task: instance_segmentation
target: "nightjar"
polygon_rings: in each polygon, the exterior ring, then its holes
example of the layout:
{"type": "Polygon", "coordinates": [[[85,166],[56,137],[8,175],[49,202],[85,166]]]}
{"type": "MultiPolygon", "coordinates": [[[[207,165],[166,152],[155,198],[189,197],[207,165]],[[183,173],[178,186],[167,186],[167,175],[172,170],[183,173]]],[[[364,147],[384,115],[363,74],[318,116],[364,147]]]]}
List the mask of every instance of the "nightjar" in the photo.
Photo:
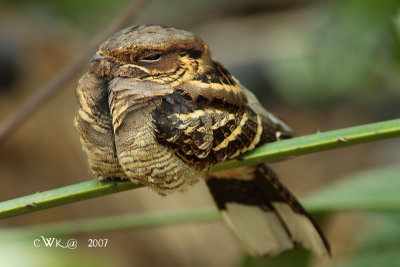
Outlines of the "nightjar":
{"type": "Polygon", "coordinates": [[[143,184],[164,195],[188,189],[201,179],[205,180],[224,220],[237,237],[246,251],[255,256],[274,256],[299,244],[323,256],[330,254],[329,245],[316,224],[295,198],[278,180],[275,174],[263,164],[208,174],[208,170],[216,163],[229,159],[263,144],[292,136],[293,132],[287,124],[263,108],[253,94],[239,83],[219,62],[212,58],[208,47],[201,38],[187,31],[159,25],[142,25],[121,30],[104,42],[90,62],[89,69],[80,80],[76,91],[79,107],[74,124],[80,133],[82,146],[87,155],[91,172],[99,179],[120,178],[143,184]]]}

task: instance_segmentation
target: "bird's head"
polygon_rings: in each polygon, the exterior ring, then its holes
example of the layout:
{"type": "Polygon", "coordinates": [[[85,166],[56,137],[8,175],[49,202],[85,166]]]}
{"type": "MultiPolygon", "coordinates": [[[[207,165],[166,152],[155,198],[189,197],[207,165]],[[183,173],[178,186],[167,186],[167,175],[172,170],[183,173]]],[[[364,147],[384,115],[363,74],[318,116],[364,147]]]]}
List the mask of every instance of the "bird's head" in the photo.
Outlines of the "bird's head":
{"type": "Polygon", "coordinates": [[[90,70],[99,77],[115,78],[116,77],[128,77],[140,81],[151,81],[162,84],[181,83],[191,79],[196,76],[202,74],[213,66],[212,61],[208,47],[202,39],[187,31],[171,27],[156,25],[142,25],[124,29],[116,33],[102,44],[91,62],[90,70]]]}

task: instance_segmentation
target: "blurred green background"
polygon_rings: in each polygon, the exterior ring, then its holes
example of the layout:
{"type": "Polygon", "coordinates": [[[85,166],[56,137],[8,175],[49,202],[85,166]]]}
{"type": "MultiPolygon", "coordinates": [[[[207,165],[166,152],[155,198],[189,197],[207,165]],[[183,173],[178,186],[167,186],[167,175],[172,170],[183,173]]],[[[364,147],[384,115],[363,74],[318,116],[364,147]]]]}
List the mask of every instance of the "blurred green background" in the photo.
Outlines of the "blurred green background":
{"type": "MultiPolygon", "coordinates": [[[[243,84],[255,93],[267,108],[282,117],[301,135],[400,117],[400,8],[400,1],[347,0],[327,1],[293,0],[228,0],[182,1],[153,0],[137,14],[132,24],[166,24],[190,30],[201,36],[209,45],[215,58],[222,62],[243,84]]],[[[393,212],[339,212],[323,215],[323,226],[333,250],[333,259],[321,259],[310,257],[301,250],[284,255],[275,260],[258,260],[244,256],[238,244],[222,222],[217,222],[74,236],[82,246],[75,250],[35,248],[32,239],[13,241],[0,239],[0,266],[69,266],[74,263],[86,266],[364,266],[400,266],[400,213],[393,212]],[[87,248],[87,238],[109,238],[108,248],[87,248]]],[[[85,48],[130,2],[126,0],[53,1],[1,0],[0,5],[0,121],[4,120],[32,93],[52,77],[85,48]]],[[[18,129],[4,145],[0,146],[0,201],[79,182],[90,179],[85,156],[81,150],[78,135],[72,127],[72,120],[77,108],[74,90],[82,70],[75,78],[18,129]]],[[[396,139],[338,150],[320,153],[271,164],[288,187],[300,198],[340,180],[350,179],[359,172],[379,168],[372,183],[381,184],[387,175],[397,176],[398,172],[385,170],[400,162],[400,142],[396,139]]],[[[1,221],[0,228],[24,226],[117,214],[197,207],[213,204],[205,186],[201,183],[188,192],[163,198],[147,189],[141,189],[73,204],[1,221]]]]}

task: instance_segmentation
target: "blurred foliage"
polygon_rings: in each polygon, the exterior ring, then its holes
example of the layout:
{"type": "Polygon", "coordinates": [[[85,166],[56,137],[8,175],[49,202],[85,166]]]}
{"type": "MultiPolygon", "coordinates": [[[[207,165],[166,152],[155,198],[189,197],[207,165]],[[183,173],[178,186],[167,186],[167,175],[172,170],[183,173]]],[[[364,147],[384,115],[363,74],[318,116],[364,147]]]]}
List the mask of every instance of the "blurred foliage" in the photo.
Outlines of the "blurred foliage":
{"type": "MultiPolygon", "coordinates": [[[[136,0],[117,0],[113,1],[103,0],[84,0],[86,1],[73,0],[69,1],[65,0],[58,1],[44,0],[35,1],[25,0],[5,0],[11,4],[19,6],[29,13],[34,15],[43,20],[53,20],[64,21],[76,29],[85,32],[97,31],[117,15],[130,3],[136,0]]],[[[145,23],[159,23],[167,18],[170,22],[169,25],[172,25],[178,21],[184,21],[189,25],[191,21],[196,20],[196,25],[201,20],[207,20],[209,13],[218,13],[230,10],[240,9],[243,5],[242,0],[223,0],[215,1],[211,0],[197,1],[171,0],[151,0],[149,4],[148,10],[142,10],[141,13],[146,15],[151,14],[145,17],[145,23]],[[226,8],[226,4],[229,4],[229,8],[226,8]]],[[[253,0],[248,3],[263,3],[263,1],[253,0]]],[[[140,21],[142,16],[139,14],[135,21],[140,21]]]]}
{"type": "MultiPolygon", "coordinates": [[[[271,83],[277,87],[278,93],[288,101],[321,107],[344,100],[370,103],[372,101],[391,101],[394,97],[400,100],[400,79],[397,74],[400,69],[400,35],[396,34],[394,19],[400,3],[400,0],[388,0],[379,2],[372,0],[331,0],[318,3],[313,7],[312,20],[301,22],[306,25],[303,33],[292,32],[288,40],[281,41],[291,43],[292,51],[287,51],[287,46],[278,47],[278,53],[287,56],[263,64],[268,81],[263,83],[271,83]]],[[[195,25],[239,14],[245,16],[252,13],[271,10],[278,5],[272,1],[259,1],[255,0],[244,2],[239,0],[199,1],[186,2],[181,0],[157,0],[151,1],[148,10],[144,10],[138,17],[139,23],[166,23],[170,25],[195,25]]],[[[42,20],[49,21],[57,19],[65,21],[76,29],[86,33],[98,31],[112,20],[130,1],[124,0],[109,1],[103,0],[73,1],[58,1],[42,0],[38,1],[20,0],[16,1],[6,0],[13,4],[22,6],[26,12],[33,14],[42,20]]],[[[295,7],[296,1],[283,1],[282,6],[293,4],[295,7]]],[[[243,80],[255,80],[245,73],[243,80]]],[[[257,86],[247,82],[252,88],[257,86]]],[[[242,69],[246,69],[245,64],[242,69]]]]}
{"type": "Polygon", "coordinates": [[[358,173],[316,192],[305,199],[302,202],[306,207],[314,211],[357,210],[392,210],[399,211],[400,207],[400,195],[399,191],[400,185],[400,165],[394,165],[377,169],[365,171],[358,173]]]}
{"type": "Polygon", "coordinates": [[[278,85],[282,94],[291,101],[317,105],[327,105],[329,101],[346,99],[354,102],[363,101],[363,98],[370,99],[376,99],[377,95],[382,98],[385,94],[390,98],[394,93],[400,99],[400,80],[397,74],[399,70],[399,45],[392,22],[400,4],[398,0],[377,1],[373,0],[343,0],[339,1],[331,1],[320,6],[312,23],[301,38],[290,40],[297,43],[298,54],[281,61],[272,63],[271,70],[274,75],[274,80],[278,85]]]}
{"type": "Polygon", "coordinates": [[[354,254],[349,258],[340,262],[333,266],[342,267],[373,267],[377,266],[394,267],[400,266],[400,259],[399,255],[400,243],[400,230],[399,226],[400,220],[400,196],[399,192],[400,184],[400,165],[394,165],[358,173],[324,190],[318,192],[307,200],[316,204],[321,208],[335,209],[339,210],[354,209],[366,210],[371,209],[381,210],[384,212],[368,212],[364,213],[364,217],[366,224],[358,234],[359,237],[357,241],[358,248],[354,254]]]}
{"type": "Polygon", "coordinates": [[[117,0],[113,1],[103,0],[88,0],[82,1],[78,0],[62,1],[41,0],[37,1],[23,0],[5,0],[11,4],[19,6],[25,10],[25,12],[34,16],[43,21],[64,21],[73,26],[75,29],[87,32],[94,31],[98,31],[103,26],[108,23],[122,11],[127,4],[132,1],[126,0],[117,0]]]}
{"type": "Polygon", "coordinates": [[[373,267],[377,266],[392,267],[396,267],[400,266],[400,259],[399,255],[400,245],[400,230],[399,226],[400,220],[400,212],[394,213],[368,213],[364,216],[367,222],[367,224],[361,232],[359,238],[360,247],[356,253],[348,259],[339,263],[334,267],[373,267]]]}
{"type": "Polygon", "coordinates": [[[310,254],[309,252],[301,248],[291,251],[287,252],[276,257],[270,259],[264,258],[258,258],[252,257],[248,255],[244,255],[240,263],[239,267],[263,267],[284,266],[288,266],[304,267],[309,266],[310,254]]]}
{"type": "MultiPolygon", "coordinates": [[[[0,240],[0,252],[1,266],[20,267],[30,266],[31,267],[65,267],[74,266],[97,267],[103,267],[115,265],[113,266],[120,266],[116,259],[112,262],[96,255],[91,254],[87,249],[83,248],[76,249],[58,248],[55,247],[55,241],[53,247],[45,247],[44,245],[40,247],[34,247],[34,241],[33,237],[28,239],[11,241],[0,240]]],[[[66,245],[63,242],[62,245],[66,245]]]]}

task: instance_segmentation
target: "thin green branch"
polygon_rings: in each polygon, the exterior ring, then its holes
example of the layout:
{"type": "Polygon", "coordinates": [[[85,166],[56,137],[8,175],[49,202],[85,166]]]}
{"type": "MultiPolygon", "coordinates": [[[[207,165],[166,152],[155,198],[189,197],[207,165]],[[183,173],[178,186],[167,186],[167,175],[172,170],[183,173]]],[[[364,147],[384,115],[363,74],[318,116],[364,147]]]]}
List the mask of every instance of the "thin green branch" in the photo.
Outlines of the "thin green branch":
{"type": "Polygon", "coordinates": [[[250,165],[280,160],[296,156],[329,150],[365,143],[393,138],[400,137],[400,119],[386,121],[348,128],[309,135],[280,141],[261,146],[243,155],[243,162],[236,159],[220,163],[214,166],[213,171],[217,171],[234,168],[242,166],[250,165]]]}
{"type": "Polygon", "coordinates": [[[35,112],[41,105],[45,101],[65,84],[70,81],[72,76],[76,74],[82,67],[87,64],[88,60],[95,52],[98,48],[99,44],[108,38],[114,33],[130,23],[132,19],[139,11],[142,8],[146,5],[147,0],[138,0],[133,2],[122,10],[124,11],[111,23],[109,23],[110,26],[105,29],[97,38],[92,38],[93,42],[84,50],[72,61],[67,65],[56,75],[39,89],[32,94],[17,110],[0,125],[0,144],[5,141],[6,138],[25,120],[35,112]]]}
{"type": "MultiPolygon", "coordinates": [[[[400,169],[400,165],[396,164],[359,172],[339,181],[335,182],[327,187],[313,193],[301,201],[305,208],[310,212],[355,211],[400,211],[400,196],[398,188],[400,188],[400,181],[399,177],[400,169]]],[[[164,211],[140,213],[77,220],[73,221],[49,224],[25,228],[13,228],[0,231],[0,235],[3,239],[14,240],[19,237],[25,239],[36,238],[40,235],[47,236],[74,236],[80,233],[107,232],[118,230],[181,224],[186,223],[215,221],[221,218],[220,214],[215,206],[177,211],[164,211]]]]}
{"type": "MultiPolygon", "coordinates": [[[[328,187],[313,193],[301,201],[308,212],[356,211],[400,211],[400,195],[398,191],[400,183],[398,176],[400,170],[400,166],[395,165],[393,166],[387,166],[358,173],[347,178],[334,183],[328,187]]],[[[147,227],[152,227],[190,223],[206,222],[220,220],[221,216],[216,207],[214,206],[186,210],[174,211],[164,211],[140,213],[84,219],[66,222],[48,224],[25,228],[13,228],[0,231],[0,236],[5,240],[14,240],[17,238],[27,239],[36,238],[41,235],[46,236],[74,236],[81,233],[106,232],[147,227]]]]}
{"type": "Polygon", "coordinates": [[[119,192],[142,187],[142,184],[135,184],[130,181],[102,181],[92,180],[84,182],[54,189],[42,192],[38,192],[34,194],[6,201],[0,203],[0,219],[17,216],[23,214],[44,209],[71,203],[83,200],[94,198],[101,196],[119,192]]]}
{"type": "Polygon", "coordinates": [[[136,228],[151,227],[198,222],[206,222],[220,220],[221,216],[215,205],[214,207],[209,207],[177,211],[167,211],[148,213],[139,213],[123,215],[85,219],[67,222],[49,224],[26,228],[16,228],[0,231],[0,236],[4,239],[10,239],[36,237],[39,235],[63,236],[74,235],[81,233],[88,233],[120,230],[136,228]]]}
{"type": "MultiPolygon", "coordinates": [[[[321,133],[285,140],[264,145],[236,159],[215,165],[211,171],[216,171],[260,163],[268,161],[274,161],[296,156],[348,146],[392,138],[396,137],[400,137],[400,119],[370,124],[338,130],[321,133]]],[[[0,219],[11,217],[39,210],[57,206],[127,190],[141,187],[141,185],[135,185],[128,181],[112,181],[100,182],[92,180],[85,182],[34,194],[6,201],[0,203],[0,219]]]]}

